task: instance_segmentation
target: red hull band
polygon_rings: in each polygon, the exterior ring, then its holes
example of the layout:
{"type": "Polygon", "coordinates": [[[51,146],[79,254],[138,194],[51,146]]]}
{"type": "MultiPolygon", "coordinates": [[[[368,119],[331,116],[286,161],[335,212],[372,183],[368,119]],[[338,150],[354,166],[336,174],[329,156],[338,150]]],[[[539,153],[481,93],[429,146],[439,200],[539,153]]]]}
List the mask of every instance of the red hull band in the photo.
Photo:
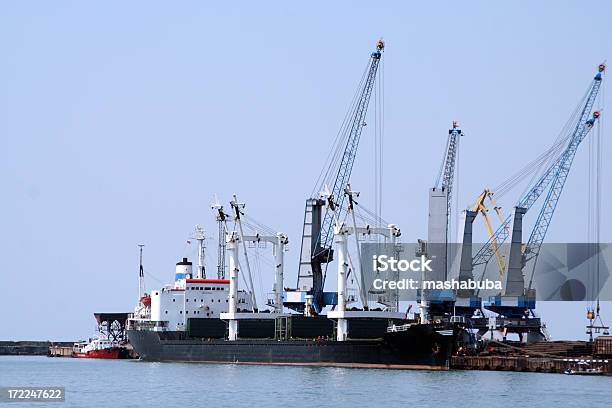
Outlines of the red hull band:
{"type": "Polygon", "coordinates": [[[84,353],[73,353],[73,357],[80,358],[84,358],[107,359],[119,359],[119,349],[111,349],[109,350],[99,350],[91,351],[84,353]]]}

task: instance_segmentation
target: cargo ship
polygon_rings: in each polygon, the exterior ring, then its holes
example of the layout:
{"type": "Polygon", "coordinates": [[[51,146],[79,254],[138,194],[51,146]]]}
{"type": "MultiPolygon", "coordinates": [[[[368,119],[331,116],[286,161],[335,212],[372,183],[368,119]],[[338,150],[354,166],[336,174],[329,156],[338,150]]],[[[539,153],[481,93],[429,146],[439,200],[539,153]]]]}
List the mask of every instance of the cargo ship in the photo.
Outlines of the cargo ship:
{"type": "MultiPolygon", "coordinates": [[[[128,323],[127,332],[130,343],[143,361],[190,361],[216,363],[312,365],[329,366],[446,369],[457,344],[465,344],[469,336],[462,320],[445,309],[430,307],[425,291],[419,298],[420,312],[409,318],[408,313],[400,311],[398,290],[372,291],[361,267],[360,244],[372,239],[395,250],[400,234],[399,227],[382,219],[379,205],[374,212],[357,202],[359,194],[351,189],[350,178],[360,138],[367,124],[366,119],[371,95],[382,95],[382,82],[376,77],[386,44],[380,39],[371,53],[364,73],[326,164],[310,196],[306,199],[296,287],[284,287],[284,253],[287,249],[288,236],[245,215],[245,205],[233,196],[229,215],[218,201],[213,204],[218,228],[217,276],[212,280],[205,269],[203,228],[197,227],[192,237],[198,241],[198,267],[194,272],[191,262],[186,258],[177,263],[174,283],[145,295],[142,282],[138,299],[151,299],[147,304],[140,301],[128,323]],[[247,246],[258,248],[267,245],[272,247],[274,285],[263,310],[258,305],[251,264],[257,266],[259,260],[250,261],[247,246]],[[323,291],[328,270],[336,269],[337,291],[323,291]]],[[[378,133],[381,117],[377,117],[371,129],[378,133]]],[[[380,200],[381,189],[377,188],[373,199],[380,200]]],[[[380,179],[382,168],[376,174],[380,179]]]]}
{"type": "MultiPolygon", "coordinates": [[[[313,328],[300,327],[288,339],[266,338],[243,338],[233,341],[220,337],[216,338],[194,336],[193,333],[171,332],[144,330],[129,330],[130,341],[142,360],[215,363],[348,367],[355,368],[382,368],[448,370],[450,358],[456,338],[455,330],[452,326],[408,324],[398,326],[392,326],[380,334],[379,338],[352,339],[338,341],[330,337],[314,336],[318,331],[313,328]]],[[[379,325],[374,324],[368,329],[370,337],[374,335],[371,329],[379,325]]],[[[331,335],[332,324],[324,325],[329,327],[328,331],[331,335]]],[[[307,326],[303,321],[295,325],[307,326]]],[[[302,319],[292,319],[294,324],[302,319]]]]}
{"type": "Polygon", "coordinates": [[[141,360],[216,363],[331,366],[371,368],[447,369],[450,357],[461,331],[459,325],[446,322],[424,324],[405,318],[404,314],[377,310],[367,311],[346,311],[345,316],[349,323],[346,337],[339,339],[337,318],[332,320],[329,315],[308,315],[293,313],[253,312],[249,292],[239,291],[237,297],[240,307],[233,315],[239,329],[232,340],[229,331],[232,320],[229,312],[230,280],[220,279],[191,278],[191,262],[184,259],[177,263],[176,283],[151,292],[149,314],[134,314],[128,322],[128,338],[141,360]]]}
{"type": "MultiPolygon", "coordinates": [[[[204,263],[204,238],[200,233],[198,243],[199,264],[194,272],[193,263],[185,257],[176,263],[173,283],[147,293],[140,293],[137,307],[128,320],[127,333],[131,345],[143,361],[155,361],[348,367],[447,370],[451,356],[460,344],[467,344],[469,335],[460,321],[432,315],[427,322],[423,311],[408,319],[408,313],[398,311],[399,301],[387,293],[377,293],[375,302],[368,302],[369,308],[358,308],[356,297],[347,286],[347,275],[354,273],[346,262],[338,262],[338,291],[325,293],[326,310],[317,310],[312,292],[284,288],[283,277],[285,245],[289,242],[284,234],[247,234],[233,231],[227,234],[221,251],[229,257],[229,279],[225,278],[222,264],[215,278],[207,278],[204,263]],[[263,242],[272,243],[275,260],[275,281],[264,310],[258,309],[256,298],[251,290],[237,289],[240,273],[248,274],[238,251],[243,243],[259,244],[263,242]]],[[[338,259],[347,259],[347,239],[353,231],[343,227],[335,229],[338,259]]],[[[383,228],[368,227],[369,233],[379,233],[390,238],[399,236],[399,230],[394,224],[383,228]]],[[[233,218],[239,223],[239,213],[236,208],[233,218]]],[[[243,282],[251,280],[244,276],[243,282]]]]}

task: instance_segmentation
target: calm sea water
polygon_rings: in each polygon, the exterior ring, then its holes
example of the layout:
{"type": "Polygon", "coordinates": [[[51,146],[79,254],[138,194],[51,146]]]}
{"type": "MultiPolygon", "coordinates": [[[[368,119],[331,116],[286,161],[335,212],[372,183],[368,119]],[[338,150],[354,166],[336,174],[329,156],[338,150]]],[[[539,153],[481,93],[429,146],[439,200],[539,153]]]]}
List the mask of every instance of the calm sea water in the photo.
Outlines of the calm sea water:
{"type": "MultiPolygon", "coordinates": [[[[33,357],[0,357],[0,386],[66,386],[66,401],[46,405],[54,407],[188,407],[193,406],[216,407],[331,407],[445,407],[467,406],[471,407],[514,406],[537,407],[610,407],[612,402],[612,377],[587,377],[552,374],[462,371],[444,372],[265,366],[211,365],[192,363],[151,363],[136,361],[33,357]]],[[[15,407],[25,407],[25,403],[11,403],[15,407]]],[[[35,407],[46,406],[36,402],[35,407]]]]}

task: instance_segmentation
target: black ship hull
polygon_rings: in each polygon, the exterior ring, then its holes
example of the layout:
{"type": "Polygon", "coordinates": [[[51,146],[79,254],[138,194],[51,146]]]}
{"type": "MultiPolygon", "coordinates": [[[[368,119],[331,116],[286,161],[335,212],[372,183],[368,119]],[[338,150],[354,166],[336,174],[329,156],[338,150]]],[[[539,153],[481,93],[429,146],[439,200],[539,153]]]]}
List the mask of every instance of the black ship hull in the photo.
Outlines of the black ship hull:
{"type": "Polygon", "coordinates": [[[174,332],[159,332],[144,330],[127,330],[130,342],[143,361],[166,361],[216,363],[327,366],[366,368],[431,369],[444,370],[448,368],[456,334],[453,328],[442,328],[431,325],[414,325],[404,330],[385,334],[382,339],[336,341],[330,340],[308,340],[240,339],[236,341],[229,341],[221,339],[184,338],[184,333],[174,332]]]}

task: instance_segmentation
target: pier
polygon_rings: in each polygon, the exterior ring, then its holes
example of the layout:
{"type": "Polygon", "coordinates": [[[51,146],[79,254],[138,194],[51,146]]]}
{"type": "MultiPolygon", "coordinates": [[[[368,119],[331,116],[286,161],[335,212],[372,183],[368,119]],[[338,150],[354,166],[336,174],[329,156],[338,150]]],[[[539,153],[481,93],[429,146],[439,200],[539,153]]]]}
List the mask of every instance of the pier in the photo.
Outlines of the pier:
{"type": "Polygon", "coordinates": [[[539,342],[527,345],[516,345],[493,341],[488,344],[488,351],[472,356],[455,355],[451,357],[451,369],[469,370],[530,372],[553,373],[561,373],[579,364],[587,364],[592,367],[601,369],[607,375],[612,375],[612,356],[601,353],[603,345],[608,343],[607,338],[594,344],[581,341],[559,341],[539,342]]]}
{"type": "Polygon", "coordinates": [[[22,356],[29,355],[34,356],[38,355],[40,356],[51,355],[51,349],[59,353],[59,349],[68,348],[70,351],[70,355],[72,350],[73,342],[61,342],[39,341],[0,341],[0,355],[18,355],[22,356]]]}
{"type": "Polygon", "coordinates": [[[559,359],[543,357],[519,356],[453,356],[451,359],[451,369],[460,370],[508,371],[523,372],[562,373],[567,369],[580,362],[588,363],[597,367],[601,367],[606,375],[612,375],[612,366],[609,359],[559,359]]]}

